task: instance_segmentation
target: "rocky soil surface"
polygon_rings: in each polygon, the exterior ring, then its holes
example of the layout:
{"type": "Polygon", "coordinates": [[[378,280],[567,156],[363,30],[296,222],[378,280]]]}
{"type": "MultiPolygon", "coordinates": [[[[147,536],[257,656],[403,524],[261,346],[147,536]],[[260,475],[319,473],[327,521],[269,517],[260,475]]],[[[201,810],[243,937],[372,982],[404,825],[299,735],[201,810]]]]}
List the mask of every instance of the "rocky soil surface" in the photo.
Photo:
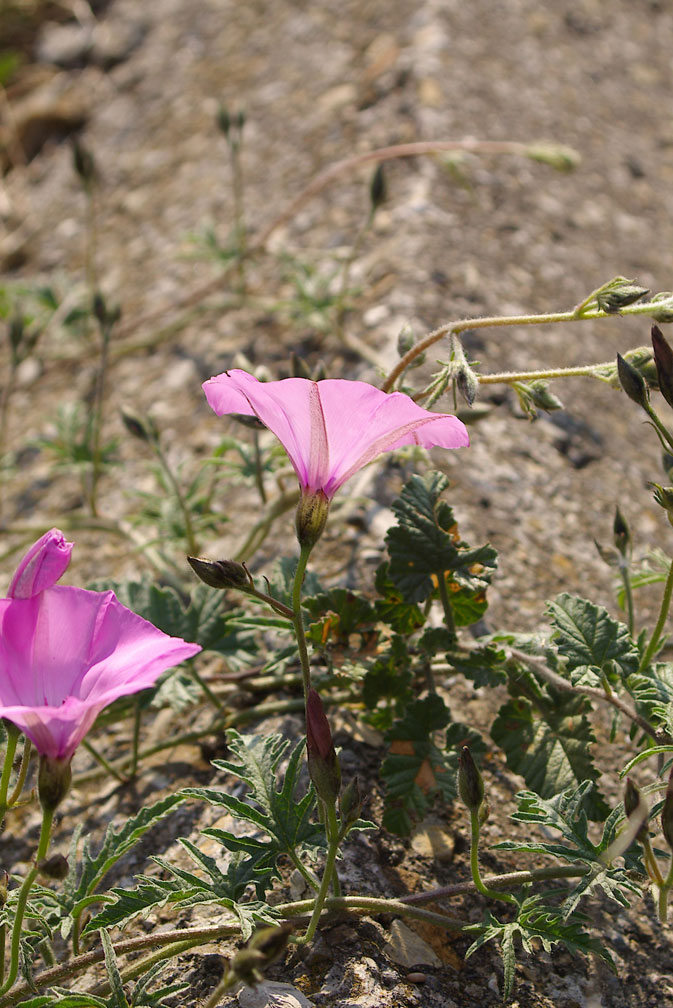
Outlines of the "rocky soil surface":
{"type": "MultiPolygon", "coordinates": [[[[405,324],[418,337],[453,318],[566,310],[618,273],[654,291],[673,289],[673,120],[673,10],[658,0],[512,0],[506,5],[455,0],[237,3],[232,0],[114,0],[106,5],[53,5],[30,46],[30,59],[0,94],[0,268],[0,299],[29,301],[37,286],[50,284],[65,301],[35,350],[20,366],[6,436],[20,463],[3,490],[7,580],[13,553],[34,533],[82,514],[80,484],[34,444],[53,435],[59,408],[91,397],[96,359],[89,343],[58,325],[94,283],[124,311],[111,353],[106,435],[119,438],[122,465],[101,481],[100,523],[79,530],[72,580],[132,573],[141,561],[105,528],[105,518],[125,518],[134,493],[151,485],[143,447],[125,436],[117,411],[124,406],[155,416],[173,461],[193,468],[217,446],[224,430],[204,402],[199,383],[245,357],[277,378],[289,373],[292,352],[338,376],[378,381],[397,361],[397,336],[405,324]],[[245,269],[246,297],[239,296],[241,276],[205,252],[209,232],[226,247],[235,225],[234,187],[225,141],[215,124],[219,104],[246,112],[241,158],[248,243],[265,243],[245,269]],[[372,164],[346,168],[287,215],[282,214],[318,173],[347,158],[392,145],[436,141],[470,141],[463,151],[393,159],[386,164],[387,199],[364,234],[372,164]],[[316,308],[299,304],[297,262],[304,263],[315,293],[331,274],[333,289],[355,242],[349,301],[342,332],[316,308]],[[565,145],[579,155],[573,171],[564,171],[506,148],[480,151],[474,142],[565,145]],[[76,134],[95,158],[95,244],[87,227],[87,202],[67,140],[76,134]]],[[[472,447],[445,460],[463,537],[491,541],[501,554],[487,621],[523,631],[540,625],[546,600],[561,591],[584,593],[611,607],[614,575],[595,552],[593,541],[609,542],[616,501],[632,526],[638,555],[657,545],[671,552],[669,530],[645,485],[662,479],[658,444],[621,392],[583,378],[555,387],[566,408],[530,424],[501,385],[479,399],[487,414],[472,428],[472,447]]],[[[503,970],[488,949],[463,962],[468,942],[385,919],[335,922],[307,956],[276,967],[276,1001],[246,992],[222,1005],[443,1006],[499,1004],[503,970]]],[[[617,1008],[673,1005],[673,946],[669,928],[657,924],[649,902],[626,911],[602,904],[595,913],[618,966],[618,975],[562,954],[538,955],[521,965],[513,1004],[523,1008],[617,1008]]],[[[466,878],[464,823],[459,812],[439,812],[410,842],[379,834],[358,838],[347,852],[345,871],[353,886],[393,896],[466,878]]],[[[649,321],[616,317],[594,322],[487,330],[467,336],[465,347],[486,373],[604,361],[649,339],[649,321]]],[[[209,779],[209,764],[192,748],[155,767],[134,795],[108,786],[73,791],[64,809],[63,835],[70,815],[121,815],[147,794],[209,779]]],[[[365,506],[351,494],[359,547],[378,558],[390,502],[403,484],[400,469],[391,463],[368,488],[377,499],[365,506]]],[[[236,487],[223,488],[221,530],[201,546],[208,555],[232,555],[255,519],[236,487]]],[[[488,840],[502,836],[519,782],[493,767],[488,840]]],[[[221,948],[183,960],[197,1002],[215,984],[221,948]]],[[[345,719],[338,735],[351,768],[375,765],[373,750],[345,719]]],[[[454,686],[450,704],[474,724],[495,699],[454,686]]],[[[344,566],[336,525],[325,542],[322,562],[336,573],[344,566]]],[[[204,810],[170,826],[166,841],[207,824],[204,810]]],[[[482,907],[475,899],[451,904],[455,911],[481,920],[482,907]]],[[[644,596],[639,619],[652,618],[654,599],[644,596]]],[[[449,353],[440,343],[425,368],[449,353]]],[[[288,531],[281,521],[272,533],[285,543],[288,531]]],[[[510,864],[486,855],[489,871],[510,864]]],[[[288,720],[282,727],[298,736],[302,725],[288,720]]]]}

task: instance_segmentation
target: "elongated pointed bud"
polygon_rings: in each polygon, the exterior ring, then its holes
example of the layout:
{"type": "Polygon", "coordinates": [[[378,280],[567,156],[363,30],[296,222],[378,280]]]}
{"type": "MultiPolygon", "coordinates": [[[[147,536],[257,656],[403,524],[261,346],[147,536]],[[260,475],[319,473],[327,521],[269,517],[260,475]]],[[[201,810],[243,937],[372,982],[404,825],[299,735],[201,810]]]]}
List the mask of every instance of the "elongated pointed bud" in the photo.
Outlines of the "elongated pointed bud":
{"type": "Polygon", "coordinates": [[[458,767],[457,784],[459,794],[467,809],[471,812],[478,812],[484,798],[484,786],[482,777],[475,763],[468,747],[464,746],[461,750],[458,767]]]}
{"type": "Polygon", "coordinates": [[[330,500],[322,490],[314,492],[303,491],[297,506],[295,522],[298,542],[302,546],[314,546],[324,531],[329,512],[330,500]]]}
{"type": "Polygon", "coordinates": [[[624,558],[630,551],[631,543],[631,539],[628,525],[618,505],[615,511],[615,515],[613,525],[613,539],[615,546],[624,558]]]}
{"type": "Polygon", "coordinates": [[[673,407],[673,350],[657,325],[652,325],[651,336],[659,388],[663,397],[669,405],[673,407]]]}
{"type": "Polygon", "coordinates": [[[619,354],[617,356],[617,365],[619,381],[623,389],[629,398],[643,408],[647,410],[649,406],[649,392],[647,384],[640,372],[629,362],[619,354]]]}
{"type": "Polygon", "coordinates": [[[340,768],[333,743],[331,730],[319,695],[316,690],[310,689],[307,696],[306,712],[307,757],[309,774],[318,795],[325,803],[333,805],[337,799],[340,791],[341,775],[340,768]]]}
{"type": "Polygon", "coordinates": [[[379,163],[376,168],[372,176],[370,184],[370,200],[372,212],[374,212],[385,202],[387,191],[384,169],[383,163],[379,163]]]}
{"type": "Polygon", "coordinates": [[[645,801],[639,789],[631,779],[627,778],[624,794],[624,808],[626,816],[629,821],[640,821],[640,825],[636,834],[636,839],[640,842],[646,841],[648,834],[647,822],[649,814],[649,810],[645,801]]]}
{"type": "Polygon", "coordinates": [[[624,308],[636,302],[649,293],[648,289],[623,278],[619,278],[619,282],[615,281],[597,294],[596,299],[599,308],[608,313],[617,314],[624,308]]]}
{"type": "Polygon", "coordinates": [[[194,571],[203,582],[213,588],[222,589],[232,588],[237,589],[244,589],[250,586],[250,578],[244,566],[238,562],[229,560],[215,561],[189,556],[187,560],[194,571]]]}

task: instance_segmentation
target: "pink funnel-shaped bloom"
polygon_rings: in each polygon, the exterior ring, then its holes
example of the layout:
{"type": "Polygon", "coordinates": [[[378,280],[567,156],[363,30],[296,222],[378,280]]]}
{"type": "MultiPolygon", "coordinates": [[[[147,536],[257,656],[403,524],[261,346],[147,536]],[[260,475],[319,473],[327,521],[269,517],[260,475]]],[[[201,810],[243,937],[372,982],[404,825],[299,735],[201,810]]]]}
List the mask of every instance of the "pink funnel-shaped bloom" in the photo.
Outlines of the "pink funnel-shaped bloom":
{"type": "Polygon", "coordinates": [[[231,370],[210,379],[203,384],[208,403],[218,415],[233,413],[256,416],[281,441],[294,467],[303,493],[310,494],[322,491],[328,499],[356,472],[380,454],[410,444],[418,444],[424,447],[456,448],[469,445],[469,438],[464,424],[454,416],[429,412],[400,392],[388,394],[364,382],[336,379],[314,382],[300,377],[262,383],[243,370],[231,370]]]}
{"type": "Polygon", "coordinates": [[[199,652],[201,647],[167,635],[122,605],[111,591],[102,593],[54,584],[69,561],[70,546],[56,529],[51,531],[28,552],[12,581],[13,597],[0,600],[0,714],[21,729],[41,754],[55,760],[69,760],[102,709],[120,696],[131,694],[154,684],[162,672],[199,652]],[[27,596],[15,594],[26,578],[27,589],[39,583],[42,589],[27,596]],[[34,569],[41,573],[31,580],[29,572],[34,569]],[[64,551],[68,553],[65,567],[62,562],[64,551]],[[40,555],[41,563],[31,567],[40,555]]]}

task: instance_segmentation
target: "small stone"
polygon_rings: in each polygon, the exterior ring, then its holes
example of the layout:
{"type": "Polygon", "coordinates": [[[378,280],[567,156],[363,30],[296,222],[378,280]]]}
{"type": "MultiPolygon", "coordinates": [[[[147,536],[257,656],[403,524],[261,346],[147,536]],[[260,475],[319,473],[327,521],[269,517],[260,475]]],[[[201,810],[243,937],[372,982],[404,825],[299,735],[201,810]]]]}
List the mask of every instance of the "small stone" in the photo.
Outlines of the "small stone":
{"type": "Polygon", "coordinates": [[[389,958],[405,968],[410,968],[421,964],[436,967],[442,966],[441,961],[429,944],[400,920],[394,920],[390,929],[390,938],[384,949],[389,958]]]}
{"type": "Polygon", "coordinates": [[[314,1004],[297,988],[288,983],[269,981],[265,981],[254,988],[245,987],[238,994],[238,1002],[242,1008],[314,1008],[314,1004]]]}
{"type": "Polygon", "coordinates": [[[427,980],[427,975],[421,972],[412,972],[406,975],[406,981],[413,984],[424,984],[427,980]]]}
{"type": "Polygon", "coordinates": [[[429,824],[418,827],[411,839],[411,846],[415,853],[441,863],[448,863],[453,860],[455,853],[455,837],[439,824],[429,824]]]}

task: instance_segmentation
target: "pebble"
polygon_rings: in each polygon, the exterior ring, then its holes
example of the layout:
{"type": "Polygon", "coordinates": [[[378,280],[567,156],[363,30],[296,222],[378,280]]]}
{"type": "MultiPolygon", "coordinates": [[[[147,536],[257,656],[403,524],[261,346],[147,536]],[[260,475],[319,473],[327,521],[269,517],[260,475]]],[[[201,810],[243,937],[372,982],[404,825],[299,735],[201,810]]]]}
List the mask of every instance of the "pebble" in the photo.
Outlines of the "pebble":
{"type": "Polygon", "coordinates": [[[428,943],[401,921],[394,920],[390,929],[390,938],[383,951],[395,962],[405,968],[409,968],[421,964],[436,967],[442,966],[440,959],[428,943]]]}
{"type": "Polygon", "coordinates": [[[424,984],[427,980],[427,975],[421,972],[412,972],[406,975],[406,981],[413,984],[424,984]]]}

